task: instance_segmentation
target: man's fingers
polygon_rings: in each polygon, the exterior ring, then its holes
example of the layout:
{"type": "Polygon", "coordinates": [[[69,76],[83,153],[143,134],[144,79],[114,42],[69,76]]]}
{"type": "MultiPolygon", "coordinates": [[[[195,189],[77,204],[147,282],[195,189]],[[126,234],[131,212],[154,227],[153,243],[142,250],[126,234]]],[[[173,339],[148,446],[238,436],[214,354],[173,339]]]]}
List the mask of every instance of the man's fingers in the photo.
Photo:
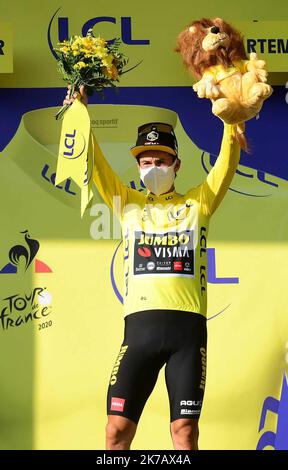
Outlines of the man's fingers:
{"type": "Polygon", "coordinates": [[[71,105],[80,94],[81,98],[81,101],[85,104],[87,104],[88,100],[85,88],[85,86],[81,84],[79,92],[76,92],[76,90],[70,98],[71,85],[68,85],[67,88],[67,93],[64,100],[63,99],[63,104],[71,105]]]}
{"type": "Polygon", "coordinates": [[[77,95],[76,91],[71,98],[68,92],[65,98],[67,100],[75,101],[73,100],[76,99],[77,95]]]}
{"type": "Polygon", "coordinates": [[[68,98],[70,97],[66,96],[63,102],[65,104],[72,104],[74,100],[73,98],[68,98]]]}
{"type": "Polygon", "coordinates": [[[74,92],[74,93],[71,98],[70,95],[70,91],[69,91],[71,87],[72,86],[68,85],[68,91],[66,95],[64,101],[63,99],[63,104],[70,105],[73,103],[77,96],[77,92],[74,92]]]}

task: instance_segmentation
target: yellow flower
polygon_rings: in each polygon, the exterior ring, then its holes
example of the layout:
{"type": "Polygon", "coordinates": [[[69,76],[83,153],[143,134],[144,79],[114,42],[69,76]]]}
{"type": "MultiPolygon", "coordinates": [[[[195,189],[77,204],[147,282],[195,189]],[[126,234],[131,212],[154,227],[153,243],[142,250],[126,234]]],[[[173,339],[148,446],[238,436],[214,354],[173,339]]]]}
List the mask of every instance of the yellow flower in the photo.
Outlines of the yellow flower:
{"type": "Polygon", "coordinates": [[[113,59],[113,55],[111,54],[106,54],[106,55],[102,60],[102,64],[107,67],[110,68],[112,65],[113,59]]]}
{"type": "Polygon", "coordinates": [[[97,51],[95,55],[97,56],[95,57],[99,57],[98,58],[103,60],[105,57],[106,56],[105,53],[101,52],[102,51],[97,51]]]}
{"type": "Polygon", "coordinates": [[[73,48],[79,47],[82,43],[82,38],[78,36],[77,35],[71,45],[72,49],[73,48]]]}
{"type": "Polygon", "coordinates": [[[57,43],[58,45],[64,47],[62,46],[67,46],[69,43],[69,41],[65,40],[63,42],[57,43]]]}
{"type": "Polygon", "coordinates": [[[84,57],[89,58],[94,56],[94,53],[92,53],[88,51],[84,50],[86,51],[81,51],[84,52],[84,57]]]}
{"type": "Polygon", "coordinates": [[[111,64],[113,65],[108,67],[106,66],[102,67],[102,71],[105,75],[114,80],[116,80],[118,77],[118,71],[114,64],[111,64]]]}
{"type": "Polygon", "coordinates": [[[60,51],[64,53],[65,54],[67,54],[69,52],[69,48],[66,46],[64,46],[60,48],[60,51]]]}
{"type": "Polygon", "coordinates": [[[83,38],[82,43],[82,45],[86,46],[85,47],[93,45],[93,40],[90,38],[83,38]]]}
{"type": "Polygon", "coordinates": [[[109,68],[109,71],[112,79],[113,78],[114,80],[118,78],[118,72],[117,68],[113,63],[110,70],[109,68]]]}
{"type": "Polygon", "coordinates": [[[103,39],[99,37],[94,39],[95,44],[99,46],[104,47],[106,46],[106,41],[103,39]]]}
{"type": "Polygon", "coordinates": [[[88,66],[86,65],[88,64],[86,64],[82,61],[77,62],[74,66],[74,67],[77,71],[78,68],[78,70],[83,68],[88,66]]]}
{"type": "Polygon", "coordinates": [[[92,50],[92,49],[87,48],[83,48],[82,47],[81,52],[85,53],[89,53],[89,54],[93,53],[92,50]]]}

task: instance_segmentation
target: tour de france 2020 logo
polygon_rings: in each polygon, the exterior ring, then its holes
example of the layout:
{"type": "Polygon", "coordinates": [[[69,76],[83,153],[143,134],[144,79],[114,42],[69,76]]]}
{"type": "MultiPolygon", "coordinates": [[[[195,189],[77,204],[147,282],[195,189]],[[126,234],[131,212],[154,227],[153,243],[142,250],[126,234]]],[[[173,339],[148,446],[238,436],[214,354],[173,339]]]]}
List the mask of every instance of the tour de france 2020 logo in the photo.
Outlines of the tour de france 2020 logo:
{"type": "MultiPolygon", "coordinates": [[[[0,331],[6,331],[16,327],[22,326],[25,324],[37,321],[39,330],[52,326],[52,321],[50,317],[52,310],[52,294],[46,290],[46,287],[40,287],[34,287],[30,292],[21,292],[17,291],[5,296],[1,293],[0,316],[0,331]]],[[[28,230],[19,232],[24,235],[24,239],[23,244],[17,244],[11,247],[8,253],[9,262],[4,265],[0,271],[0,275],[12,275],[25,276],[26,272],[30,270],[34,266],[33,273],[53,273],[52,269],[44,262],[36,258],[40,245],[39,241],[30,237],[28,230]]]]}

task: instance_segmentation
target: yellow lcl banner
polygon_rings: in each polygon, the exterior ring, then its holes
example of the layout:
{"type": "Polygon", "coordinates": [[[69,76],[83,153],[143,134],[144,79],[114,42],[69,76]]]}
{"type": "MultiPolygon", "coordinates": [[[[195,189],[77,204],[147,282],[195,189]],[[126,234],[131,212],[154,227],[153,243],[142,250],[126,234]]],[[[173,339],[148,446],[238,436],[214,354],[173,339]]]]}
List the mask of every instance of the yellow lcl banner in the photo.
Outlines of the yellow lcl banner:
{"type": "Polygon", "coordinates": [[[64,114],[60,140],[57,168],[55,183],[57,185],[68,178],[72,178],[81,190],[81,217],[83,217],[84,212],[93,195],[92,187],[93,185],[93,142],[91,138],[91,128],[89,115],[87,109],[80,99],[80,94],[77,98],[64,114]]]}

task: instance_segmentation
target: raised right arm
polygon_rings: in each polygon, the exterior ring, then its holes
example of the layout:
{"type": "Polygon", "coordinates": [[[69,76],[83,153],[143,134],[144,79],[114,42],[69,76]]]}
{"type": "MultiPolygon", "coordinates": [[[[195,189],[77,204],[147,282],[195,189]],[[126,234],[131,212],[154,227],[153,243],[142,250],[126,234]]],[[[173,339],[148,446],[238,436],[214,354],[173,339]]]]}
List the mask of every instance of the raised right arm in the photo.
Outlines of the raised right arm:
{"type": "MultiPolygon", "coordinates": [[[[133,201],[138,196],[138,192],[125,186],[105,158],[96,139],[95,135],[91,131],[91,144],[93,155],[93,180],[102,198],[118,217],[121,218],[125,204],[129,203],[128,196],[131,195],[130,199],[133,201]]],[[[88,97],[83,84],[80,89],[81,100],[86,107],[88,104],[88,97]]],[[[69,93],[70,85],[68,85],[68,91],[63,104],[72,104],[77,95],[77,92],[74,93],[73,97],[69,97],[69,93]]]]}

